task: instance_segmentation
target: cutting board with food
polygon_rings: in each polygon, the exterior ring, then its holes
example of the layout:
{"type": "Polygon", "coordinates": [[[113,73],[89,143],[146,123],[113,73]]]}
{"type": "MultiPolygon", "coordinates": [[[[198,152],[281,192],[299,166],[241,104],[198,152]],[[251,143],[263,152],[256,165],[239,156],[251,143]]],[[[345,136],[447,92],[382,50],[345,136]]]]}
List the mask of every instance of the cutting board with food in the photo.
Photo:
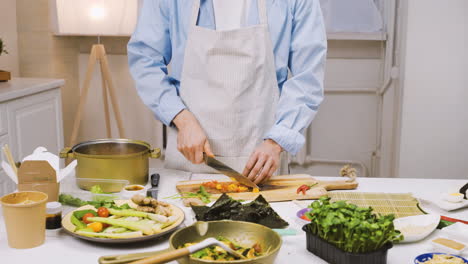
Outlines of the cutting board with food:
{"type": "Polygon", "coordinates": [[[260,193],[269,202],[287,201],[305,199],[317,199],[323,196],[327,195],[328,191],[335,190],[344,190],[357,189],[358,183],[354,176],[347,179],[332,181],[326,181],[318,180],[307,174],[290,175],[273,176],[269,182],[259,186],[261,190],[257,190],[241,185],[235,181],[229,179],[212,181],[211,179],[201,180],[182,181],[177,183],[176,187],[181,196],[184,200],[185,205],[197,205],[197,197],[189,194],[200,194],[201,186],[204,192],[208,193],[211,199],[216,199],[220,197],[222,193],[226,193],[234,199],[241,200],[254,200],[260,193]]]}

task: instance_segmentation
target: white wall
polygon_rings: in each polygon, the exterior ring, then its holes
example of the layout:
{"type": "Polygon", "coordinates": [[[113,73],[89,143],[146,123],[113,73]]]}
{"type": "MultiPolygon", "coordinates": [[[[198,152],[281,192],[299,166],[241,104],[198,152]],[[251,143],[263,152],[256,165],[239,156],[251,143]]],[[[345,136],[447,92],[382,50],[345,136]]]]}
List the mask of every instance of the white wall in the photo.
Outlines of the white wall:
{"type": "Polygon", "coordinates": [[[13,76],[19,76],[18,57],[18,40],[17,33],[16,10],[16,0],[0,0],[0,5],[1,9],[0,14],[0,38],[2,38],[4,43],[9,53],[8,55],[2,54],[0,57],[0,70],[6,70],[11,72],[13,76]]]}
{"type": "Polygon", "coordinates": [[[436,178],[457,178],[468,179],[468,15],[468,0],[452,0],[448,1],[432,0],[413,0],[408,2],[407,32],[406,39],[406,51],[404,77],[402,122],[399,170],[399,177],[436,178]]]}
{"type": "MultiPolygon", "coordinates": [[[[109,62],[111,75],[115,86],[117,99],[123,121],[126,137],[132,139],[143,140],[149,143],[154,147],[162,147],[162,124],[156,120],[150,110],[143,104],[136,91],[133,80],[130,75],[126,55],[107,55],[109,62]]],[[[94,139],[106,137],[105,119],[104,115],[101,82],[101,77],[98,65],[96,65],[84,111],[80,129],[78,142],[94,139]]],[[[80,87],[81,89],[86,71],[89,54],[79,54],[79,77],[80,87]]],[[[112,109],[110,108],[112,135],[116,139],[119,135],[112,109]]],[[[109,99],[109,107],[111,103],[109,99]]]]}

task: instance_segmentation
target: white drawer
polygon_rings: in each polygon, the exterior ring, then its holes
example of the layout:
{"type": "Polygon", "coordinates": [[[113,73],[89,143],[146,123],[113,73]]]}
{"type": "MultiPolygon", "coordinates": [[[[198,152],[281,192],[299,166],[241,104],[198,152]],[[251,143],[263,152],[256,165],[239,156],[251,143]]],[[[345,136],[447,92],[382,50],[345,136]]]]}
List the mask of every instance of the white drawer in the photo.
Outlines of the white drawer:
{"type": "Polygon", "coordinates": [[[4,103],[0,104],[0,136],[3,135],[7,134],[8,130],[8,126],[7,113],[6,105],[7,104],[4,103]]]}

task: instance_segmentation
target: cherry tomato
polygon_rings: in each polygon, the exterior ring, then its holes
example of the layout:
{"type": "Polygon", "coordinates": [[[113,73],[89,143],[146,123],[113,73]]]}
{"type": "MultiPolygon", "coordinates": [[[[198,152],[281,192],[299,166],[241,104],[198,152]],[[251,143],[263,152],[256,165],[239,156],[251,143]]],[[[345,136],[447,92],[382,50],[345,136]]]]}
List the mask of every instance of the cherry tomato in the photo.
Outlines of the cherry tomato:
{"type": "Polygon", "coordinates": [[[104,229],[110,226],[109,224],[103,223],[103,229],[104,229]]]}
{"type": "Polygon", "coordinates": [[[310,220],[307,216],[303,214],[303,216],[302,214],[300,218],[307,221],[311,221],[310,220]]]}
{"type": "Polygon", "coordinates": [[[103,229],[103,224],[99,222],[93,222],[95,223],[88,224],[87,227],[92,229],[95,232],[101,232],[103,229]]]}
{"type": "Polygon", "coordinates": [[[107,217],[109,216],[109,212],[107,208],[105,207],[102,207],[98,208],[98,209],[97,213],[99,217],[107,217]]]}
{"type": "Polygon", "coordinates": [[[91,217],[96,217],[91,213],[86,213],[84,216],[83,214],[82,221],[87,224],[91,223],[91,221],[88,221],[88,218],[91,217]]]}

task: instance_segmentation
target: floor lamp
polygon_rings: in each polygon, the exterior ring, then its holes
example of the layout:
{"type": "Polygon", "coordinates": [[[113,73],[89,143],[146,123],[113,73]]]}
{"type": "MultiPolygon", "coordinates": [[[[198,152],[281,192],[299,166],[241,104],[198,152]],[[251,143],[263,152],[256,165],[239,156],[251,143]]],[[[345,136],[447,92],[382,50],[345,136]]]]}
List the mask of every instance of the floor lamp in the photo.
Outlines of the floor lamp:
{"type": "Polygon", "coordinates": [[[106,135],[108,138],[112,137],[110,118],[109,98],[115,118],[120,138],[125,138],[125,133],[120,110],[116,96],[116,90],[111,75],[108,61],[104,45],[100,43],[100,36],[130,36],[135,26],[138,12],[138,0],[50,0],[54,12],[55,34],[61,36],[97,36],[98,42],[92,46],[87,66],[86,73],[82,88],[77,111],[74,118],[72,134],[70,140],[70,147],[76,143],[82,116],[88,95],[93,73],[97,64],[99,65],[102,81],[102,93],[106,130],[106,135]]]}

